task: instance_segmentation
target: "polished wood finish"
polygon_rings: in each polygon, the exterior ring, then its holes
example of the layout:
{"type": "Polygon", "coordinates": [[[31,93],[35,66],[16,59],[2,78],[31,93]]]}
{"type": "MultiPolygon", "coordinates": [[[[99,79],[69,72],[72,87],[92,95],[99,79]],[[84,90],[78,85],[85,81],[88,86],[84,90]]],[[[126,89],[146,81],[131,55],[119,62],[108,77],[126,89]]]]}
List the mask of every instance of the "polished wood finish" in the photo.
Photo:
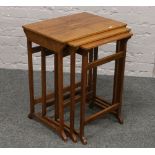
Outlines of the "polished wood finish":
{"type": "Polygon", "coordinates": [[[85,118],[85,114],[86,94],[87,78],[87,72],[88,56],[88,51],[84,51],[82,57],[82,66],[81,81],[81,90],[82,88],[81,97],[82,95],[81,99],[80,114],[80,138],[83,144],[86,144],[87,142],[86,138],[84,136],[84,132],[85,118]]]}
{"type": "Polygon", "coordinates": [[[30,102],[30,112],[28,116],[30,118],[34,117],[33,116],[34,111],[35,113],[34,104],[35,104],[34,97],[34,87],[33,72],[33,65],[32,52],[33,54],[32,46],[32,42],[28,40],[27,41],[28,56],[28,66],[29,70],[28,71],[29,85],[30,102]]]}
{"type": "MultiPolygon", "coordinates": [[[[92,92],[91,97],[90,95],[91,99],[90,106],[92,104],[93,100],[93,82],[92,84],[93,78],[93,70],[94,69],[90,68],[88,74],[89,74],[88,79],[88,83],[89,91],[92,92]]],[[[90,51],[89,54],[89,62],[90,64],[93,60],[94,55],[93,54],[93,48],[91,53],[90,51]]]]}
{"type": "Polygon", "coordinates": [[[74,40],[70,42],[69,43],[70,46],[75,46],[75,47],[83,45],[94,42],[94,41],[98,41],[99,40],[104,39],[115,36],[115,35],[119,35],[127,32],[131,32],[129,31],[131,30],[125,27],[120,27],[122,28],[118,28],[113,30],[100,33],[86,37],[76,40],[74,40]]]}
{"type": "Polygon", "coordinates": [[[87,142],[84,131],[85,125],[94,120],[108,113],[114,114],[120,123],[123,123],[121,112],[123,85],[127,41],[132,35],[131,29],[127,28],[127,24],[84,12],[76,14],[42,21],[30,24],[24,25],[23,28],[27,38],[28,57],[29,77],[30,108],[29,118],[34,118],[45,124],[55,130],[65,142],[69,136],[73,142],[77,142],[77,138],[78,136],[83,144],[87,144],[87,142]],[[102,98],[97,96],[96,90],[97,78],[97,67],[111,61],[115,61],[114,85],[113,88],[113,98],[111,103],[102,98]],[[41,73],[42,97],[34,97],[33,62],[32,55],[38,52],[41,52],[41,73]],[[54,56],[54,92],[47,93],[46,89],[46,57],[53,54],[54,56]],[[116,41],[116,53],[102,58],[98,58],[98,46],[116,41]],[[63,58],[70,55],[70,85],[66,87],[63,86],[63,58]],[[80,54],[82,57],[82,62],[81,81],[76,83],[75,73],[76,63],[76,54],[80,54]],[[76,108],[74,104],[80,102],[80,126],[79,130],[75,129],[74,121],[76,108]],[[86,117],[85,114],[87,101],[90,108],[96,106],[100,107],[100,111],[92,115],[86,117]],[[64,119],[64,108],[69,106],[70,118],[70,122],[68,125],[64,119]],[[48,106],[54,106],[54,116],[48,116],[47,111],[48,106]],[[42,104],[42,111],[38,113],[35,110],[35,104],[42,104]],[[32,47],[32,43],[38,44],[38,46],[32,47]]]}
{"type": "Polygon", "coordinates": [[[45,57],[45,52],[44,48],[41,48],[41,76],[42,90],[42,116],[45,116],[46,114],[46,57],[45,59],[46,55],[45,57]]]}
{"type": "Polygon", "coordinates": [[[58,98],[58,94],[55,92],[58,92],[58,84],[57,86],[58,81],[57,77],[58,73],[58,67],[57,69],[58,65],[58,57],[56,53],[54,56],[54,92],[56,93],[49,94],[49,97],[52,98],[53,97],[54,98],[55,110],[55,119],[56,121],[59,117],[59,111],[58,98]]]}
{"type": "Polygon", "coordinates": [[[62,17],[57,18],[53,19],[46,20],[34,23],[25,25],[23,27],[24,29],[39,36],[46,37],[52,40],[56,40],[55,41],[64,43],[78,39],[103,32],[110,30],[112,30],[116,28],[124,27],[127,25],[124,23],[120,22],[109,19],[95,15],[85,12],[81,13],[80,13],[62,17]]]}
{"type": "Polygon", "coordinates": [[[114,41],[119,40],[126,38],[130,38],[132,35],[132,33],[130,32],[126,32],[128,33],[124,33],[119,35],[115,35],[115,36],[104,39],[98,40],[91,43],[85,44],[86,45],[81,45],[81,48],[85,49],[89,49],[94,48],[101,45],[112,42],[116,42],[114,41]]]}
{"type": "Polygon", "coordinates": [[[45,47],[50,50],[54,51],[56,53],[62,51],[64,49],[65,45],[64,43],[61,43],[54,40],[52,40],[49,38],[44,36],[40,36],[34,32],[29,31],[29,30],[24,27],[24,31],[29,41],[30,39],[32,43],[33,42],[40,45],[40,46],[45,47]],[[50,45],[49,43],[50,41],[50,45]]]}
{"type": "Polygon", "coordinates": [[[74,123],[75,107],[75,76],[76,60],[76,49],[72,48],[71,50],[70,59],[70,64],[71,62],[70,69],[70,95],[71,93],[70,98],[71,101],[70,106],[70,133],[73,141],[76,142],[77,140],[77,138],[74,132],[74,123]]]}
{"type": "Polygon", "coordinates": [[[115,59],[116,60],[121,58],[125,56],[124,52],[122,51],[118,52],[120,53],[113,54],[100,59],[93,61],[95,62],[89,63],[89,65],[87,67],[88,69],[97,67],[98,66],[109,62],[115,59]]]}
{"type": "Polygon", "coordinates": [[[57,66],[57,79],[58,77],[57,86],[57,96],[58,102],[57,102],[59,109],[59,115],[60,123],[61,137],[64,138],[62,139],[66,141],[67,139],[67,137],[64,131],[64,114],[63,101],[64,103],[63,98],[63,56],[61,51],[59,54],[58,52],[57,59],[57,63],[58,61],[57,66]]]}
{"type": "MultiPolygon", "coordinates": [[[[121,115],[121,107],[122,101],[123,85],[124,76],[125,62],[125,57],[120,58],[122,59],[116,60],[115,61],[115,71],[114,80],[113,95],[113,101],[112,101],[114,105],[117,102],[121,103],[120,104],[119,108],[117,112],[117,115],[116,115],[120,123],[123,123],[123,119],[121,115]]],[[[127,41],[129,40],[125,39],[123,40],[121,40],[117,41],[116,52],[116,53],[120,53],[120,50],[122,50],[126,56],[126,49],[127,41]]]]}
{"type": "Polygon", "coordinates": [[[105,109],[102,110],[92,115],[85,119],[85,124],[90,122],[98,118],[99,117],[100,117],[104,114],[109,113],[107,112],[113,111],[117,109],[119,105],[120,104],[116,103],[115,104],[105,108],[105,109]]]}
{"type": "MultiPolygon", "coordinates": [[[[96,92],[97,78],[97,67],[94,67],[93,70],[93,82],[92,80],[93,84],[93,104],[95,102],[96,92]]],[[[94,60],[95,62],[98,58],[98,47],[94,48],[94,60]]]]}
{"type": "MultiPolygon", "coordinates": [[[[50,101],[50,100],[55,99],[55,95],[56,95],[56,93],[47,93],[47,95],[46,95],[46,102],[50,101]]],[[[70,86],[67,86],[63,88],[63,94],[64,94],[70,91],[70,86]]],[[[42,102],[42,97],[36,98],[34,99],[35,104],[41,103],[42,102]]],[[[81,82],[78,82],[75,84],[75,89],[79,88],[81,86],[81,82]]],[[[57,92],[56,90],[55,92],[57,92]]],[[[56,74],[55,74],[56,75],[56,74]]],[[[57,89],[56,89],[57,90],[57,89]]]]}

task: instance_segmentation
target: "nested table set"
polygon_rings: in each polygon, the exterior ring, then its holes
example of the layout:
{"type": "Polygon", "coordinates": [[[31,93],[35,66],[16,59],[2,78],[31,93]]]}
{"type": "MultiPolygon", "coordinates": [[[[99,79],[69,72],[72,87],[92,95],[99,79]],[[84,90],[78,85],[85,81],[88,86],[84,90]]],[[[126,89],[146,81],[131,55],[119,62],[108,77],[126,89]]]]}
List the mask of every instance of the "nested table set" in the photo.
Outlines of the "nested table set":
{"type": "Polygon", "coordinates": [[[123,122],[121,112],[123,85],[127,41],[132,35],[131,30],[127,28],[127,25],[123,23],[88,13],[85,12],[71,15],[47,20],[30,24],[24,25],[23,28],[27,38],[28,58],[29,81],[30,103],[30,109],[29,118],[33,118],[47,125],[56,131],[65,142],[69,136],[76,143],[78,136],[84,145],[87,141],[84,132],[84,128],[86,124],[108,113],[113,113],[121,124],[123,122]],[[110,103],[96,94],[97,71],[97,67],[111,61],[115,61],[114,83],[112,103],[110,103]],[[33,61],[32,55],[37,52],[41,53],[41,89],[42,94],[41,97],[34,97],[33,61]],[[54,93],[47,93],[46,82],[46,57],[53,54],[54,58],[54,93]],[[116,51],[115,53],[102,58],[98,58],[98,46],[112,42],[116,42],[116,51]],[[70,85],[64,88],[63,79],[63,58],[70,55],[70,85]],[[80,54],[82,58],[81,67],[81,80],[77,83],[75,79],[76,55],[80,54]],[[101,110],[96,113],[86,117],[86,104],[90,104],[91,107],[96,106],[100,107],[101,110]],[[75,119],[76,103],[80,103],[80,112],[79,116],[80,120],[79,125],[79,129],[75,129],[75,119]],[[64,108],[69,106],[70,119],[69,123],[65,122],[64,115],[64,108]],[[54,107],[54,115],[52,116],[47,115],[47,108],[52,106],[54,107]],[[37,104],[41,104],[41,111],[37,113],[35,107],[37,104]],[[36,46],[32,46],[34,42],[36,46]]]}

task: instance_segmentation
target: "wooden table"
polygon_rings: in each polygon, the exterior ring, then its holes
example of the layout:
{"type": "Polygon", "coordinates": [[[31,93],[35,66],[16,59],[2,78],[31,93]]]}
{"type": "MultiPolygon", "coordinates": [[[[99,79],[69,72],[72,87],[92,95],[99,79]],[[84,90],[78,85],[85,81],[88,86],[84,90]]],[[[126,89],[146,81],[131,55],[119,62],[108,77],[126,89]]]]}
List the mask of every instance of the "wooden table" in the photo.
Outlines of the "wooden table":
{"type": "Polygon", "coordinates": [[[68,135],[75,143],[77,140],[77,134],[81,140],[85,145],[87,142],[84,133],[84,126],[89,122],[101,116],[106,113],[111,112],[115,114],[120,122],[122,122],[121,113],[122,96],[124,71],[126,51],[126,45],[127,41],[132,35],[131,30],[127,28],[127,24],[88,13],[85,12],[76,14],[43,21],[25,25],[23,27],[25,33],[27,38],[28,55],[29,77],[30,105],[30,111],[29,118],[35,118],[56,130],[65,142],[68,135]],[[111,61],[115,59],[115,73],[114,78],[113,99],[112,104],[96,96],[97,65],[98,66],[111,61]],[[38,98],[34,98],[33,75],[33,71],[32,54],[41,51],[41,62],[42,96],[38,98]],[[46,89],[46,56],[50,55],[54,53],[54,71],[55,79],[54,81],[55,89],[54,93],[47,94],[46,89]],[[116,53],[112,55],[99,59],[98,58],[98,46],[111,42],[117,41],[116,53]],[[71,66],[70,64],[70,86],[63,88],[63,57],[70,55],[71,66]],[[76,84],[75,79],[76,53],[82,55],[82,66],[81,81],[76,84]],[[97,105],[103,109],[99,112],[86,118],[85,117],[85,106],[87,100],[91,101],[91,105],[97,105]],[[80,131],[75,130],[74,125],[75,102],[80,102],[81,107],[80,110],[80,131]],[[70,108],[70,125],[66,124],[64,120],[64,107],[68,105],[70,108]],[[55,105],[55,114],[53,119],[46,115],[46,108],[51,105],[55,105]],[[35,112],[35,104],[42,103],[42,112],[40,113],[35,112]],[[38,47],[33,47],[32,43],[38,44],[38,47]]]}

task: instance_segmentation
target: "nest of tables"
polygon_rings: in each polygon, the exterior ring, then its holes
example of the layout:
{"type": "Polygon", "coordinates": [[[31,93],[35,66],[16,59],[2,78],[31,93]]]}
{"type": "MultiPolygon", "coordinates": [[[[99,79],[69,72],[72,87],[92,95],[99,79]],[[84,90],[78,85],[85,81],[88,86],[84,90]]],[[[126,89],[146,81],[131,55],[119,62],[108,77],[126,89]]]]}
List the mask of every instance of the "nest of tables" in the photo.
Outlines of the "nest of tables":
{"type": "Polygon", "coordinates": [[[27,38],[28,58],[29,80],[30,104],[30,109],[29,118],[38,120],[52,128],[61,136],[65,142],[69,136],[76,143],[78,136],[84,145],[87,141],[84,132],[84,128],[86,124],[108,113],[114,114],[120,123],[123,123],[121,112],[124,74],[127,43],[128,40],[132,35],[131,29],[127,28],[127,24],[121,22],[91,14],[86,12],[75,14],[34,23],[25,25],[24,24],[23,28],[27,38]],[[97,67],[111,61],[115,61],[115,66],[114,81],[112,102],[110,103],[96,94],[97,71],[97,67]],[[42,97],[35,97],[34,95],[33,62],[32,55],[37,52],[41,52],[41,71],[42,97]],[[47,93],[46,86],[46,57],[53,54],[54,58],[54,93],[47,93]],[[111,42],[116,42],[116,51],[115,53],[102,58],[98,58],[98,47],[111,42]],[[70,55],[70,85],[66,87],[63,86],[63,58],[70,55]],[[76,56],[78,54],[82,56],[81,68],[81,81],[76,82],[75,78],[76,56]],[[100,107],[100,111],[87,117],[85,117],[87,102],[91,109],[94,105],[100,107]],[[80,103],[80,112],[79,117],[80,121],[79,125],[79,129],[75,129],[75,117],[76,103],[80,103]],[[64,108],[69,107],[70,124],[66,123],[64,119],[64,108]],[[54,115],[51,117],[47,115],[47,108],[52,106],[54,107],[54,115]],[[36,104],[41,104],[41,111],[36,113],[35,106],[36,104]],[[38,44],[37,46],[33,46],[33,43],[38,44]]]}

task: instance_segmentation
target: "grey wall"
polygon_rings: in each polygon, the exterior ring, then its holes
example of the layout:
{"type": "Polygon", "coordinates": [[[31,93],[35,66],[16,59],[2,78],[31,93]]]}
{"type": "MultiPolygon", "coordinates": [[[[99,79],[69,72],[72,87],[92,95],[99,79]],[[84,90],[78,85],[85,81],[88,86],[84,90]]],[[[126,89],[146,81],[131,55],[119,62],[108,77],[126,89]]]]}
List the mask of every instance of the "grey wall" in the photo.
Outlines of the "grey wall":
{"type": "MultiPolygon", "coordinates": [[[[134,35],[128,43],[128,48],[126,66],[126,70],[125,74],[132,76],[143,76],[150,77],[155,76],[155,29],[155,7],[0,7],[0,68],[23,69],[27,69],[27,60],[26,43],[26,39],[21,26],[28,23],[35,22],[39,20],[43,20],[49,18],[57,17],[83,11],[86,11],[125,22],[132,28],[134,35]]],[[[98,72],[101,74],[113,74],[113,63],[109,63],[100,67],[98,72]]],[[[100,48],[100,56],[108,54],[115,50],[113,43],[110,47],[109,45],[100,48]]],[[[34,58],[35,69],[37,70],[40,69],[40,55],[36,54],[34,58]]],[[[53,67],[53,58],[49,57],[47,60],[47,69],[52,71],[53,67]]],[[[64,68],[65,72],[69,70],[69,58],[65,58],[64,68]]],[[[81,60],[78,56],[77,67],[77,71],[80,71],[81,60]]]]}

